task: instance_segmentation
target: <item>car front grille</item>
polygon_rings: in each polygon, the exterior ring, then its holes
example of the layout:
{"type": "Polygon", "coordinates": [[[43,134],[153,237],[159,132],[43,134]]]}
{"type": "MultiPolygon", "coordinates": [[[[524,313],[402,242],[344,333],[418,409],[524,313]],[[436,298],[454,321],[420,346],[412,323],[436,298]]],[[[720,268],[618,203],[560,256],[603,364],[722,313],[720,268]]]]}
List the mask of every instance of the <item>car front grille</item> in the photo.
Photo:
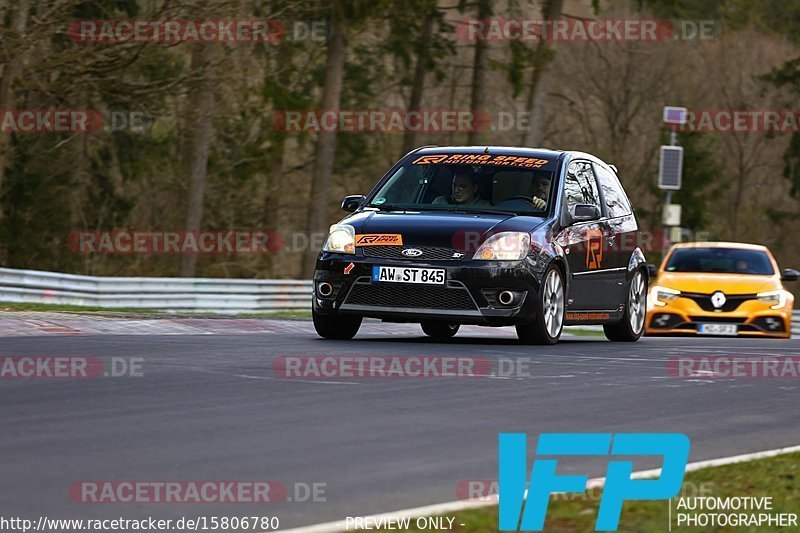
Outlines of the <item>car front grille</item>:
{"type": "Polygon", "coordinates": [[[753,300],[757,298],[755,294],[725,295],[726,300],[721,308],[715,308],[711,301],[711,294],[691,293],[683,293],[682,296],[691,299],[696,302],[701,309],[708,312],[730,312],[734,311],[743,303],[749,300],[753,300]]]}
{"type": "Polygon", "coordinates": [[[745,317],[727,317],[705,316],[691,316],[689,317],[692,322],[707,323],[723,323],[742,324],[748,319],[745,317]]]}
{"type": "Polygon", "coordinates": [[[344,303],[348,305],[392,308],[430,309],[441,310],[476,310],[477,308],[467,289],[462,285],[449,282],[449,286],[418,286],[395,283],[382,283],[356,282],[353,286],[344,303]]]}
{"type": "Polygon", "coordinates": [[[409,246],[370,246],[361,248],[364,256],[382,259],[391,259],[414,260],[426,261],[433,260],[460,260],[464,258],[466,254],[455,249],[440,247],[427,247],[423,246],[419,247],[409,246]],[[414,249],[419,250],[423,253],[414,257],[405,256],[402,252],[407,249],[414,249]]]}

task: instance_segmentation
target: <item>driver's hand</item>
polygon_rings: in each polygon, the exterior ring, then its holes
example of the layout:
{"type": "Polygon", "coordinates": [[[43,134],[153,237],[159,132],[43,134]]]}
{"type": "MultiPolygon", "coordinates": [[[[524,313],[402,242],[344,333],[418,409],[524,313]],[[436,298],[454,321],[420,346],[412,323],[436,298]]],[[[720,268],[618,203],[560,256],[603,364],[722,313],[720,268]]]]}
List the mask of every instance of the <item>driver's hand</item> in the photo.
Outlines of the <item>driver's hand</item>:
{"type": "Polygon", "coordinates": [[[539,209],[545,209],[546,205],[546,201],[538,197],[533,196],[535,197],[532,197],[531,202],[533,206],[539,209]]]}

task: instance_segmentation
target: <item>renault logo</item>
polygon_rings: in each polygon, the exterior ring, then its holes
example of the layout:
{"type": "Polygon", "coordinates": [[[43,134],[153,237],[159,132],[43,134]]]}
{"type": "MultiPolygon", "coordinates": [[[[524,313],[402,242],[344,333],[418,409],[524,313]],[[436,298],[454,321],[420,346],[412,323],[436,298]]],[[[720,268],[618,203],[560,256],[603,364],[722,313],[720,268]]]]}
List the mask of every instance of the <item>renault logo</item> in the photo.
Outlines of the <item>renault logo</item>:
{"type": "Polygon", "coordinates": [[[419,249],[413,248],[409,248],[402,251],[402,255],[406,256],[407,257],[417,257],[423,254],[423,251],[419,249]]]}
{"type": "Polygon", "coordinates": [[[711,302],[715,309],[719,309],[725,304],[726,300],[724,293],[718,291],[713,293],[711,297],[711,302]]]}

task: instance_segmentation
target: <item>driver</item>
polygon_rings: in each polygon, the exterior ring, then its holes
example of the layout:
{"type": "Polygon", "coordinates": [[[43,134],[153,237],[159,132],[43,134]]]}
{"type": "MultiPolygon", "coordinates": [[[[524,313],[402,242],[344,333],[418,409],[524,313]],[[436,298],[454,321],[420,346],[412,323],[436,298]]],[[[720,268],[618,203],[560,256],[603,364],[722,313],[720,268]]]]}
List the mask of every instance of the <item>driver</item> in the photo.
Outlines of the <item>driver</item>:
{"type": "Polygon", "coordinates": [[[460,171],[454,174],[452,183],[451,196],[439,196],[433,200],[432,204],[456,204],[465,206],[488,207],[492,204],[481,198],[478,192],[478,185],[476,176],[467,172],[460,171]]]}
{"type": "Polygon", "coordinates": [[[544,178],[541,178],[535,183],[531,201],[534,207],[543,210],[547,207],[547,201],[550,191],[551,183],[550,179],[544,178]]]}
{"type": "Polygon", "coordinates": [[[749,266],[746,260],[741,259],[736,262],[736,263],[735,267],[737,272],[740,273],[749,273],[749,266]]]}

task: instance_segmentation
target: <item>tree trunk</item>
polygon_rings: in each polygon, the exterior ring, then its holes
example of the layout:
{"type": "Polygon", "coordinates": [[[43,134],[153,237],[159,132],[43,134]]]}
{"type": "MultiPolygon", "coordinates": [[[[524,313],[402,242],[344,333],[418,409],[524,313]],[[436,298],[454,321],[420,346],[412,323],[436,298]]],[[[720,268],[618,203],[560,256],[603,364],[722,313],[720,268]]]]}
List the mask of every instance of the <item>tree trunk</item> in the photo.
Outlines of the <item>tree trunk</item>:
{"type": "MultiPolygon", "coordinates": [[[[309,278],[313,275],[318,251],[309,244],[315,241],[314,234],[326,232],[331,202],[331,185],[336,145],[336,131],[319,131],[316,145],[307,223],[308,245],[303,256],[302,273],[303,278],[309,278]]],[[[346,49],[346,29],[341,0],[333,0],[332,4],[331,35],[327,50],[325,80],[322,98],[322,112],[339,111],[343,79],[344,64],[346,49]]]]}
{"type": "MultiPolygon", "coordinates": [[[[16,100],[13,86],[22,69],[25,55],[20,48],[25,46],[24,38],[27,27],[28,0],[18,0],[11,16],[10,33],[13,37],[10,44],[16,48],[16,53],[12,53],[7,63],[5,63],[0,81],[0,111],[15,109],[16,100]]],[[[0,224],[4,217],[2,197],[6,169],[12,158],[11,133],[0,131],[0,224]]],[[[7,255],[5,245],[0,242],[0,265],[7,263],[7,255]]]]}
{"type": "MultiPolygon", "coordinates": [[[[435,13],[431,13],[425,18],[424,26],[417,49],[417,60],[411,94],[408,109],[410,111],[416,111],[420,110],[429,60],[429,48],[432,37],[435,24],[435,13]]],[[[404,134],[402,152],[401,156],[406,154],[416,147],[417,141],[417,132],[415,128],[407,128],[404,134]]]]}
{"type": "MultiPolygon", "coordinates": [[[[472,91],[470,109],[474,117],[485,112],[485,95],[487,58],[487,43],[485,39],[479,38],[475,44],[475,52],[473,66],[472,91]]],[[[482,21],[488,19],[491,15],[491,7],[490,0],[479,0],[477,18],[482,21]]],[[[475,128],[475,122],[473,122],[473,127],[470,131],[468,137],[468,144],[473,145],[479,144],[483,134],[475,128]]]]}
{"type": "MultiPolygon", "coordinates": [[[[188,203],[185,228],[187,232],[199,231],[202,222],[207,173],[208,156],[213,132],[213,115],[215,102],[214,91],[214,84],[216,77],[216,67],[213,62],[215,45],[196,45],[192,52],[192,71],[200,74],[201,78],[197,85],[190,90],[187,101],[188,116],[185,147],[183,151],[183,163],[188,183],[188,203]]],[[[185,277],[193,277],[196,272],[197,254],[187,253],[181,257],[181,275],[185,277]]]]}
{"type": "MultiPolygon", "coordinates": [[[[521,146],[534,147],[542,143],[543,129],[550,81],[552,76],[549,67],[553,59],[554,50],[548,45],[546,40],[541,40],[537,45],[534,55],[534,62],[527,108],[530,112],[531,118],[529,128],[522,133],[521,146]]],[[[561,18],[563,7],[563,0],[547,0],[542,10],[543,17],[547,20],[555,20],[561,18]]]]}

